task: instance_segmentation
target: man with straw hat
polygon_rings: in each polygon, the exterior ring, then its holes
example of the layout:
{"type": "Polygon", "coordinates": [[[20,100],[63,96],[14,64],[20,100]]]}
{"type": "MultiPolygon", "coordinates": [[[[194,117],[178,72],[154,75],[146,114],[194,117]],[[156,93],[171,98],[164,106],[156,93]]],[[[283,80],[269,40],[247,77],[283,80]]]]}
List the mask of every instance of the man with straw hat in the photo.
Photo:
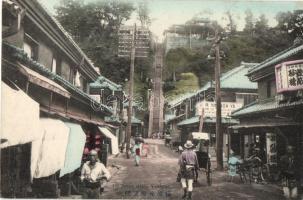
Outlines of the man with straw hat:
{"type": "Polygon", "coordinates": [[[186,197],[188,193],[188,199],[192,199],[193,183],[195,173],[195,169],[198,169],[199,167],[196,153],[193,150],[194,145],[193,145],[192,141],[188,140],[185,144],[184,146],[185,150],[182,153],[179,159],[179,162],[181,174],[181,181],[182,187],[184,191],[184,195],[182,197],[184,200],[186,197]]]}

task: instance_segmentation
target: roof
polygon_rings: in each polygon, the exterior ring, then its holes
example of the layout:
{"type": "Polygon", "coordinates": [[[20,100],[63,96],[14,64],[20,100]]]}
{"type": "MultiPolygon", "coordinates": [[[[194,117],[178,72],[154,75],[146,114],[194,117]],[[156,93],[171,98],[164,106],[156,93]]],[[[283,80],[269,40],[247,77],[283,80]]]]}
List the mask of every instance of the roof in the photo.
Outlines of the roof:
{"type": "Polygon", "coordinates": [[[105,117],[104,120],[105,122],[112,123],[121,123],[121,120],[117,117],[113,116],[109,116],[111,117],[105,117]]]}
{"type": "Polygon", "coordinates": [[[139,119],[133,116],[132,115],[131,123],[134,124],[141,124],[142,121],[139,119]]]}
{"type": "Polygon", "coordinates": [[[17,61],[19,61],[23,64],[42,75],[57,82],[58,83],[66,89],[74,92],[81,96],[95,105],[99,105],[103,108],[102,110],[107,112],[112,113],[112,109],[109,107],[103,104],[101,104],[89,96],[89,95],[78,88],[71,83],[60,76],[52,72],[47,68],[43,65],[35,61],[28,57],[28,56],[24,51],[24,50],[9,44],[5,42],[2,43],[3,52],[10,55],[13,58],[17,61]]]}
{"type": "MultiPolygon", "coordinates": [[[[197,124],[200,122],[200,116],[194,116],[194,117],[187,119],[184,120],[178,123],[177,126],[184,126],[188,125],[197,124]]],[[[223,118],[222,116],[221,120],[222,118],[222,123],[225,124],[237,124],[239,123],[238,120],[231,118],[223,118]]],[[[216,118],[214,117],[204,117],[204,123],[216,123],[216,118]]]]}
{"type": "Polygon", "coordinates": [[[34,83],[40,86],[50,90],[67,98],[70,98],[70,93],[65,89],[63,87],[56,83],[52,80],[44,76],[43,76],[36,72],[23,65],[19,63],[20,67],[26,72],[24,74],[28,77],[29,81],[34,83]]]}
{"type": "Polygon", "coordinates": [[[98,69],[95,67],[93,63],[86,55],[73,39],[72,37],[63,27],[58,21],[55,17],[52,16],[44,4],[39,1],[39,3],[44,10],[48,15],[52,21],[56,24],[60,31],[62,31],[62,32],[71,43],[79,52],[81,55],[88,63],[94,70],[97,74],[100,74],[98,69]]]}
{"type": "Polygon", "coordinates": [[[283,60],[300,52],[303,52],[303,43],[302,45],[296,46],[291,46],[290,48],[286,49],[271,57],[262,62],[251,69],[249,70],[247,75],[250,75],[255,72],[259,70],[267,67],[270,66],[274,65],[283,60]]]}
{"type": "MultiPolygon", "coordinates": [[[[222,74],[220,80],[221,85],[221,89],[254,89],[254,90],[258,89],[257,83],[251,82],[246,75],[248,72],[252,67],[257,65],[257,63],[249,63],[241,62],[241,66],[234,68],[233,69],[222,74]]],[[[182,103],[182,101],[183,101],[211,88],[212,88],[212,85],[210,81],[209,81],[201,88],[196,92],[194,93],[189,93],[184,95],[178,99],[174,100],[168,103],[173,107],[176,106],[182,103]]]]}
{"type": "Polygon", "coordinates": [[[170,120],[175,118],[176,116],[173,114],[165,114],[165,123],[169,122],[170,120]]]}
{"type": "Polygon", "coordinates": [[[270,111],[278,109],[288,108],[300,105],[303,105],[303,99],[289,103],[288,102],[284,103],[280,103],[276,100],[274,98],[272,99],[267,99],[263,101],[256,101],[248,105],[237,110],[232,113],[232,117],[237,117],[245,115],[257,113],[261,112],[270,111]]]}
{"type": "Polygon", "coordinates": [[[103,88],[107,88],[113,91],[122,91],[122,86],[115,83],[111,81],[103,76],[99,76],[95,82],[89,84],[90,88],[98,88],[96,89],[103,88]]]}

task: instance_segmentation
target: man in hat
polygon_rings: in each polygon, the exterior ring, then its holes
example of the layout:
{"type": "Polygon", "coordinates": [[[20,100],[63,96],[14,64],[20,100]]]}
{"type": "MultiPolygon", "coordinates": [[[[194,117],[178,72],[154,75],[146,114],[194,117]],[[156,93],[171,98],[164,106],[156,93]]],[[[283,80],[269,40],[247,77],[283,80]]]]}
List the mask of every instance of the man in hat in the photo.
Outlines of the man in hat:
{"type": "Polygon", "coordinates": [[[185,199],[188,193],[188,199],[191,199],[192,197],[193,186],[193,182],[195,174],[195,169],[198,169],[199,167],[197,156],[195,152],[193,150],[194,145],[193,145],[192,141],[188,140],[185,144],[184,146],[185,150],[182,153],[179,159],[180,170],[181,174],[181,181],[182,187],[184,191],[182,198],[185,199]]]}
{"type": "Polygon", "coordinates": [[[95,150],[91,150],[89,156],[89,161],[85,162],[82,168],[81,173],[80,181],[85,183],[85,189],[84,193],[83,198],[90,198],[97,199],[100,197],[101,187],[103,188],[102,183],[109,180],[110,176],[109,172],[104,165],[104,164],[101,163],[97,157],[97,153],[95,150]]]}

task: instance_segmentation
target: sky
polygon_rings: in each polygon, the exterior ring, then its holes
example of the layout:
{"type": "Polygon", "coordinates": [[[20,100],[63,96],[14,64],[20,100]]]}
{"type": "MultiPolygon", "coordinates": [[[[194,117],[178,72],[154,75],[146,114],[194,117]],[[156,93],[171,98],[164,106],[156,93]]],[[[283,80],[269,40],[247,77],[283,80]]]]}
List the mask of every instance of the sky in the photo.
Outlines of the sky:
{"type": "MultiPolygon", "coordinates": [[[[277,0],[273,1],[265,0],[256,0],[252,1],[244,0],[211,0],[213,1],[205,0],[133,0],[134,4],[141,2],[147,2],[151,20],[151,24],[150,29],[159,40],[160,42],[163,38],[163,31],[174,24],[182,24],[189,20],[195,16],[207,17],[213,20],[217,20],[220,25],[225,26],[227,23],[225,12],[230,11],[236,20],[238,30],[242,30],[245,23],[245,10],[250,9],[256,19],[262,14],[265,14],[268,20],[270,26],[274,26],[277,24],[275,17],[278,12],[285,11],[291,11],[299,9],[303,9],[303,0],[299,1],[292,0],[288,1],[277,0]]],[[[50,11],[51,15],[55,13],[54,6],[59,4],[60,0],[38,0],[50,11]]],[[[130,25],[136,23],[138,23],[136,14],[134,13],[129,21],[125,22],[125,24],[130,25]]],[[[85,0],[89,2],[93,0],[85,0]]]]}

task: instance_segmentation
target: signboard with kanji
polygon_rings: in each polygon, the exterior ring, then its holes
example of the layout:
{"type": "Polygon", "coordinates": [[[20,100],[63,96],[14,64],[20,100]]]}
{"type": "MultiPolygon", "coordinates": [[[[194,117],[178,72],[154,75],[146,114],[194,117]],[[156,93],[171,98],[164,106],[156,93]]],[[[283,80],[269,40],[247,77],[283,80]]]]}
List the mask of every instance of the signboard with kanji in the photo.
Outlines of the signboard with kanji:
{"type": "MultiPolygon", "coordinates": [[[[203,108],[204,110],[204,117],[216,117],[216,103],[211,101],[201,101],[196,104],[196,115],[201,115],[203,108]]],[[[222,102],[221,105],[221,116],[224,117],[230,117],[232,111],[236,110],[242,107],[243,105],[243,103],[231,102],[222,102]]]]}
{"type": "Polygon", "coordinates": [[[267,163],[271,165],[276,164],[277,164],[277,151],[276,144],[277,146],[276,139],[276,134],[272,133],[266,133],[266,145],[267,159],[267,163]]]}
{"type": "MultiPolygon", "coordinates": [[[[135,43],[135,57],[147,57],[149,52],[150,40],[150,33],[148,29],[141,27],[136,27],[135,40],[134,45],[135,43]]],[[[121,57],[129,57],[131,52],[132,42],[133,35],[135,30],[133,26],[121,26],[119,30],[119,41],[118,56],[121,57]]]]}
{"type": "Polygon", "coordinates": [[[287,91],[302,90],[303,88],[303,60],[294,60],[296,61],[291,61],[282,63],[278,65],[277,64],[275,68],[276,82],[277,92],[280,93],[287,91]]]}

